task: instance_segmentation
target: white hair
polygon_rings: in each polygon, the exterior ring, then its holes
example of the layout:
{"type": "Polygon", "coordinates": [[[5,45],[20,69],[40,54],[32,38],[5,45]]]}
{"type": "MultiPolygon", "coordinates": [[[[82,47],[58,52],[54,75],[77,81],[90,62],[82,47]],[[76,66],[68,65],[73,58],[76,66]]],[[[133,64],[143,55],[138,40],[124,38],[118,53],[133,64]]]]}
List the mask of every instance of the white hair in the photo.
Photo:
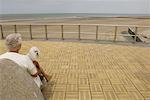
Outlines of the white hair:
{"type": "Polygon", "coordinates": [[[10,49],[18,47],[22,42],[21,34],[17,33],[12,33],[14,34],[9,34],[6,38],[6,45],[8,49],[10,49]]]}

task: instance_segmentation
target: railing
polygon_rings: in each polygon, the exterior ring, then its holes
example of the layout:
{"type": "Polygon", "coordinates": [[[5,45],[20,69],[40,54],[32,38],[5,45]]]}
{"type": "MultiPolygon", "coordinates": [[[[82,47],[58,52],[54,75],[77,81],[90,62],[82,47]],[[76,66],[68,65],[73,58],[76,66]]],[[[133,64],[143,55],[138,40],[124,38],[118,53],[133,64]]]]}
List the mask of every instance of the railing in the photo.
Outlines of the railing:
{"type": "Polygon", "coordinates": [[[135,33],[131,28],[128,28],[128,33],[131,34],[133,39],[137,42],[142,42],[142,40],[138,37],[137,30],[137,26],[135,29],[135,33]]]}
{"type": "Polygon", "coordinates": [[[61,38],[62,40],[66,39],[64,35],[66,33],[73,33],[77,35],[78,35],[78,40],[82,40],[82,39],[81,35],[84,34],[88,34],[88,32],[82,32],[81,29],[83,26],[91,26],[93,27],[94,25],[95,29],[95,32],[90,33],[89,35],[92,34],[90,35],[95,35],[95,39],[93,40],[101,40],[97,37],[102,36],[101,32],[99,31],[101,27],[114,27],[114,33],[112,33],[113,39],[111,40],[115,42],[116,40],[117,42],[117,36],[124,36],[133,37],[133,41],[136,42],[141,39],[138,36],[138,28],[150,28],[150,26],[146,26],[130,25],[114,25],[98,24],[54,24],[40,25],[42,24],[38,25],[40,24],[33,25],[35,24],[29,25],[18,25],[20,24],[14,25],[10,25],[2,24],[4,25],[0,25],[1,37],[3,39],[5,38],[4,34],[5,34],[4,30],[4,26],[13,26],[13,30],[9,31],[12,33],[14,33],[21,32],[18,27],[21,26],[27,26],[29,28],[27,33],[29,33],[29,36],[31,40],[34,39],[33,36],[33,27],[36,26],[40,26],[44,28],[45,39],[47,40],[51,38],[48,37],[49,33],[48,27],[53,26],[59,26],[61,30],[59,31],[61,32],[55,32],[61,34],[61,38]],[[75,25],[78,29],[78,31],[76,32],[65,32],[64,27],[65,26],[74,26],[75,28],[75,25]],[[122,34],[118,33],[118,28],[121,27],[127,27],[128,29],[129,30],[125,30],[130,34],[122,34]],[[129,27],[135,28],[135,31],[134,31],[129,27]]]}

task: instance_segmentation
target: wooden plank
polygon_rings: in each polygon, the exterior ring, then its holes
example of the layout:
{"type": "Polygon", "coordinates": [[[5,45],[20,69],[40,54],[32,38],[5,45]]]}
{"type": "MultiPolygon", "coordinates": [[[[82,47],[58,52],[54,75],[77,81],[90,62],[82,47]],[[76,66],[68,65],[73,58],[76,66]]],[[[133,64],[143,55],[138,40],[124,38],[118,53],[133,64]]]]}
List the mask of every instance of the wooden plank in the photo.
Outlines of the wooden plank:
{"type": "Polygon", "coordinates": [[[61,32],[62,40],[64,40],[64,25],[61,25],[61,32]]]}
{"type": "Polygon", "coordinates": [[[17,25],[14,25],[14,32],[17,33],[17,25]]]}
{"type": "Polygon", "coordinates": [[[117,35],[117,30],[118,28],[119,27],[115,26],[115,29],[114,40],[115,43],[117,35]]]}
{"type": "Polygon", "coordinates": [[[31,41],[33,39],[32,34],[32,25],[29,25],[29,29],[30,37],[31,41]]]}
{"type": "Polygon", "coordinates": [[[44,25],[45,30],[45,34],[46,40],[48,40],[48,36],[47,33],[48,35],[47,30],[47,25],[44,25]]]}
{"type": "Polygon", "coordinates": [[[96,29],[96,40],[98,40],[98,32],[99,26],[97,24],[96,29]]]}
{"type": "Polygon", "coordinates": [[[4,26],[0,25],[1,29],[0,27],[1,31],[1,38],[4,39],[3,27],[4,26]]]}

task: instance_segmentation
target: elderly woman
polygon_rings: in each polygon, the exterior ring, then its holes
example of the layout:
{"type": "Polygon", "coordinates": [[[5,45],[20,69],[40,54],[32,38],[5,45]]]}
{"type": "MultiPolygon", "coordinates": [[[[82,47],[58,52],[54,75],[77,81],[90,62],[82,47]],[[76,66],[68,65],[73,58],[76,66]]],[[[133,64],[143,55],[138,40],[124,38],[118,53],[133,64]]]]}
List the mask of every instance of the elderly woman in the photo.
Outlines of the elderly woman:
{"type": "Polygon", "coordinates": [[[33,78],[38,87],[41,88],[42,84],[42,83],[39,77],[39,74],[35,66],[32,62],[27,56],[19,54],[19,50],[21,49],[22,39],[21,40],[21,35],[19,34],[13,33],[15,34],[11,34],[6,37],[6,45],[8,50],[9,51],[5,53],[1,55],[0,54],[0,59],[8,59],[13,61],[19,65],[30,74],[33,78]]]}

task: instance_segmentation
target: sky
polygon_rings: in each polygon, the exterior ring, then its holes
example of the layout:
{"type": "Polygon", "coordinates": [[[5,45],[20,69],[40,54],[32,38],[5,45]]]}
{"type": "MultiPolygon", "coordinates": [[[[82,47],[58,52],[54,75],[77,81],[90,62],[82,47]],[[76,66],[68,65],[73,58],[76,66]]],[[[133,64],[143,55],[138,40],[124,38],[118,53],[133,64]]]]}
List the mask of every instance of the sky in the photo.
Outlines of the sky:
{"type": "Polygon", "coordinates": [[[10,14],[14,13],[14,14],[18,13],[22,14],[20,13],[99,13],[124,14],[150,14],[150,0],[0,0],[0,14],[10,14]]]}

